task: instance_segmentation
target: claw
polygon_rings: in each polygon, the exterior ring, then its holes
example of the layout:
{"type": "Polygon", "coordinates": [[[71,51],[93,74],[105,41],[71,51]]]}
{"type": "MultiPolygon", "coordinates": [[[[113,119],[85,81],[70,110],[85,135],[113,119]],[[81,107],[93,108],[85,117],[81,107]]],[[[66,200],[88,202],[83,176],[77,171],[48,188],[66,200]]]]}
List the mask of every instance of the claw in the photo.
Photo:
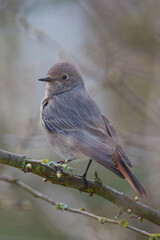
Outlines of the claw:
{"type": "Polygon", "coordinates": [[[66,160],[61,160],[56,162],[59,164],[65,164],[66,162],[66,160]]]}
{"type": "MultiPolygon", "coordinates": [[[[82,178],[84,182],[85,188],[82,189],[87,189],[88,187],[88,182],[86,178],[85,174],[81,175],[74,175],[81,178],[82,178]]],[[[81,191],[81,190],[80,189],[80,191],[81,191]]]]}

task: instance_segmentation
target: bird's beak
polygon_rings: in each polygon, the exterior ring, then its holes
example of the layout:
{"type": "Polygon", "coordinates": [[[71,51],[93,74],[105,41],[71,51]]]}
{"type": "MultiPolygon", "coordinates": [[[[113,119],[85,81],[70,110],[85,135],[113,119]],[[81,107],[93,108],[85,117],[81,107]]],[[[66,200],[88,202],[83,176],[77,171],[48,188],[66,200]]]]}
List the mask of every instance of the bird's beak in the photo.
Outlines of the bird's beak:
{"type": "Polygon", "coordinates": [[[49,77],[44,78],[38,79],[38,81],[49,82],[53,82],[51,81],[55,80],[49,77]]]}

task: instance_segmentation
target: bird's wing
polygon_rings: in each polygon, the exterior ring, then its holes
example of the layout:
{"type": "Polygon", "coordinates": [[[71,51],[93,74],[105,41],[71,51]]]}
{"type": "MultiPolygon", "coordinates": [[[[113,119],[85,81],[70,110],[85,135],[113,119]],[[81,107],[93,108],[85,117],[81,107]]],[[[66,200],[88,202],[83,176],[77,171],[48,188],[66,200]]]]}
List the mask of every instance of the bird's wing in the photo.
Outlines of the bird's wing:
{"type": "Polygon", "coordinates": [[[116,163],[113,159],[112,156],[116,148],[116,144],[109,135],[106,130],[103,118],[97,106],[92,99],[88,98],[86,99],[74,99],[74,102],[67,99],[67,105],[65,101],[55,101],[54,99],[50,99],[44,106],[42,112],[42,120],[47,129],[50,134],[55,133],[61,138],[69,144],[76,150],[82,153],[106,167],[121,177],[123,176],[118,169],[116,163]]]}
{"type": "Polygon", "coordinates": [[[108,133],[117,144],[117,148],[116,146],[118,154],[120,154],[124,161],[131,167],[132,167],[132,165],[125,151],[119,142],[118,136],[117,135],[113,127],[108,119],[103,115],[101,116],[103,117],[108,133]]]}

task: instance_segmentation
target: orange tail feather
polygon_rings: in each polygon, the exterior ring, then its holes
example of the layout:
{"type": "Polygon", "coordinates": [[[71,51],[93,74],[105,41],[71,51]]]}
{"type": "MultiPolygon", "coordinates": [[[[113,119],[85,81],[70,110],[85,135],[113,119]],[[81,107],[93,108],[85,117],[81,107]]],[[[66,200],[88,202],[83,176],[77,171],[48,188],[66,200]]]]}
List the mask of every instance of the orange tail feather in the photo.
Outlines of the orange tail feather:
{"type": "Polygon", "coordinates": [[[144,189],[140,183],[133,174],[127,165],[126,165],[121,156],[116,153],[114,153],[113,156],[115,161],[117,165],[119,170],[123,175],[132,187],[136,193],[138,193],[142,198],[146,198],[147,196],[147,195],[144,189]]]}

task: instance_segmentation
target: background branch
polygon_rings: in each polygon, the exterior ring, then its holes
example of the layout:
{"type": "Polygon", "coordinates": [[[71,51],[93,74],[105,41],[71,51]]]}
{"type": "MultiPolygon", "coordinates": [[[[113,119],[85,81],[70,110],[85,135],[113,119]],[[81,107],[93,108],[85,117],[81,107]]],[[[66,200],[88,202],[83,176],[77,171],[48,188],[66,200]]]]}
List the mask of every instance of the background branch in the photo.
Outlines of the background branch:
{"type": "MultiPolygon", "coordinates": [[[[60,180],[57,176],[57,170],[61,169],[62,172],[62,165],[58,165],[57,163],[43,160],[42,161],[38,160],[32,160],[27,157],[18,155],[1,150],[0,151],[0,163],[8,165],[21,169],[25,172],[30,171],[34,174],[38,175],[48,180],[52,183],[76,189],[86,193],[95,194],[111,202],[119,207],[121,212],[127,211],[126,210],[131,208],[131,212],[155,224],[160,225],[160,211],[158,211],[145,205],[138,202],[127,197],[123,194],[101,183],[100,179],[91,180],[87,180],[87,187],[82,178],[77,176],[71,175],[73,174],[63,172],[60,180]]],[[[63,166],[65,168],[67,166],[63,166]]]]}
{"type": "MultiPolygon", "coordinates": [[[[77,209],[69,207],[65,204],[64,203],[60,203],[39,192],[31,187],[16,179],[11,178],[3,176],[0,176],[0,180],[3,181],[13,184],[19,187],[33,196],[51,204],[52,205],[58,210],[64,210],[70,212],[75,213],[89,217],[99,221],[101,223],[109,223],[121,226],[125,226],[124,227],[133,231],[149,237],[155,235],[142,230],[129,225],[128,224],[124,219],[119,220],[121,221],[114,220],[107,218],[98,216],[88,212],[83,209],[77,209]]],[[[155,234],[157,238],[160,238],[160,234],[155,234]]]]}

